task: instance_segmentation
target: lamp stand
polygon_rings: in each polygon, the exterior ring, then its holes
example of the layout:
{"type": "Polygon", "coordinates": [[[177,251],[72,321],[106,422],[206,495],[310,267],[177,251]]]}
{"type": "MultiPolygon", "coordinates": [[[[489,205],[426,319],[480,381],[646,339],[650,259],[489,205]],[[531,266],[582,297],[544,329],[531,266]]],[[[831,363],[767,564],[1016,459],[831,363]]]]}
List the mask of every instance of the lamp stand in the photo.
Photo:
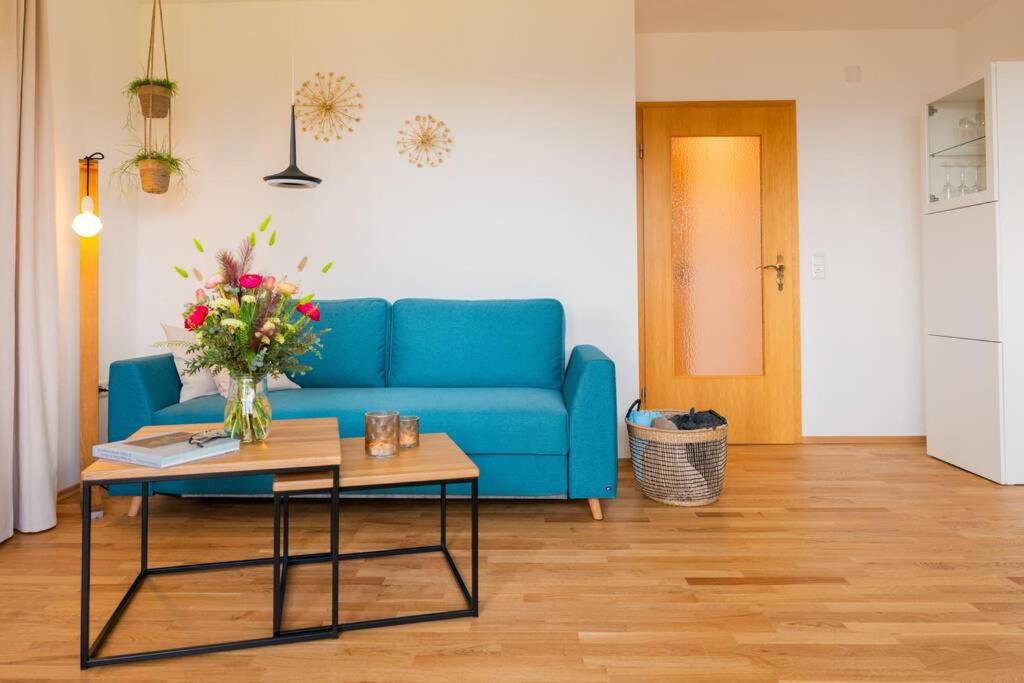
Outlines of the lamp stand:
{"type": "MultiPolygon", "coordinates": [[[[99,441],[99,369],[98,296],[99,234],[91,237],[79,237],[79,450],[80,470],[84,469],[93,462],[92,449],[99,441]]],[[[78,163],[79,169],[79,206],[86,193],[92,198],[95,214],[99,216],[99,168],[99,161],[80,159],[78,163]]],[[[92,500],[92,516],[97,517],[103,514],[102,495],[93,495],[92,500]]]]}

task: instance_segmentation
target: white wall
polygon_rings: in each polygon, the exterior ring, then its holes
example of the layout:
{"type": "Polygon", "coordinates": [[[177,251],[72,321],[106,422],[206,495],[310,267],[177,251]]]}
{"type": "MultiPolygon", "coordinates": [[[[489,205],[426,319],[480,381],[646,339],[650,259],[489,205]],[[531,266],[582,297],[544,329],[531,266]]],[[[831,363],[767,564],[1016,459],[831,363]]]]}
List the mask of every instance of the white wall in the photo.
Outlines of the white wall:
{"type": "Polygon", "coordinates": [[[797,101],[804,435],[915,435],[923,433],[923,344],[920,260],[919,161],[919,105],[924,94],[944,86],[955,72],[953,31],[861,31],[829,32],[641,34],[637,42],[637,100],[644,101],[758,99],[793,99],[797,101]],[[826,254],[827,280],[810,279],[811,254],[826,254]],[[864,81],[854,84],[845,82],[845,66],[861,65],[864,81]]]}
{"type": "Polygon", "coordinates": [[[988,63],[1003,60],[1024,60],[1024,0],[995,0],[992,4],[960,25],[956,31],[957,62],[960,76],[964,79],[979,77],[988,63]]]}
{"type": "MultiPolygon", "coordinates": [[[[316,265],[333,258],[335,265],[327,276],[307,270],[304,284],[322,297],[556,297],[566,305],[568,345],[594,342],[616,361],[622,411],[637,393],[636,264],[634,144],[635,57],[632,0],[431,0],[354,0],[347,2],[164,2],[171,75],[181,85],[174,111],[174,150],[197,169],[184,194],[140,195],[125,202],[138,216],[114,216],[103,206],[105,248],[123,226],[118,254],[104,252],[102,378],[111,359],[161,352],[151,345],[162,338],[160,322],[177,322],[196,285],[173,274],[175,264],[213,272],[213,249],[234,246],[268,213],[279,232],[278,246],[263,259],[266,267],[288,272],[307,253],[316,265]],[[299,158],[301,168],[325,181],[311,192],[269,188],[260,178],[287,165],[287,119],[290,96],[290,25],[295,20],[295,74],[299,82],[317,71],[337,71],[357,82],[365,97],[363,121],[347,139],[323,145],[300,133],[299,158]],[[430,112],[450,125],[455,142],[451,159],[438,168],[415,169],[396,153],[396,134],[405,119],[430,112]],[[206,257],[198,257],[192,246],[193,235],[207,245],[206,257]]],[[[66,167],[76,155],[103,147],[110,168],[129,154],[131,134],[119,130],[115,141],[103,136],[123,122],[125,103],[119,92],[143,63],[149,24],[149,4],[104,0],[117,20],[95,37],[97,53],[71,57],[84,40],[71,32],[84,11],[76,8],[55,24],[67,52],[55,56],[65,83],[82,77],[81,62],[86,62],[86,82],[64,96],[66,103],[86,101],[92,126],[65,115],[56,125],[84,149],[67,150],[66,167]]]]}

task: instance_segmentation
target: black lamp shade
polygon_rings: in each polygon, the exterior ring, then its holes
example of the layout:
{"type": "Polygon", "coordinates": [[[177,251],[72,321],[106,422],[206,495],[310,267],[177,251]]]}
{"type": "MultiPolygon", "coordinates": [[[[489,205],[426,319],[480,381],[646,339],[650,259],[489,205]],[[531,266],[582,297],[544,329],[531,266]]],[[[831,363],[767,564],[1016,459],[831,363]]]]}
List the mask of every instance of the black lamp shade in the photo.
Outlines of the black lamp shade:
{"type": "Polygon", "coordinates": [[[291,105],[290,159],[289,166],[281,172],[266,176],[262,179],[271,186],[298,189],[315,187],[321,183],[321,179],[307,174],[300,170],[297,165],[296,157],[295,106],[291,105]]]}

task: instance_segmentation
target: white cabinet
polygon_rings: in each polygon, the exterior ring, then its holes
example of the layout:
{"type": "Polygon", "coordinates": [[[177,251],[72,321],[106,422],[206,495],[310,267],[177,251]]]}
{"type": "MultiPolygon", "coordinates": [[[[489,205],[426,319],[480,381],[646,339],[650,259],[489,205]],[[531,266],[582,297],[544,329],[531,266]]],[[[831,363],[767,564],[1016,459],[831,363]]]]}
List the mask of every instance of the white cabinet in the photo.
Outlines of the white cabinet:
{"type": "Polygon", "coordinates": [[[959,86],[944,96],[930,99],[923,108],[924,170],[923,268],[926,340],[926,425],[928,454],[1002,484],[1024,484],[1024,62],[999,62],[991,65],[984,77],[959,86]]]}
{"type": "Polygon", "coordinates": [[[1001,379],[1001,343],[933,336],[928,336],[926,343],[926,390],[928,398],[926,421],[928,454],[997,482],[1004,482],[1001,418],[1002,410],[1001,379]]]}
{"type": "Polygon", "coordinates": [[[1001,342],[999,324],[998,239],[996,203],[990,202],[955,210],[926,215],[923,222],[923,266],[926,333],[930,334],[1001,342]]]}

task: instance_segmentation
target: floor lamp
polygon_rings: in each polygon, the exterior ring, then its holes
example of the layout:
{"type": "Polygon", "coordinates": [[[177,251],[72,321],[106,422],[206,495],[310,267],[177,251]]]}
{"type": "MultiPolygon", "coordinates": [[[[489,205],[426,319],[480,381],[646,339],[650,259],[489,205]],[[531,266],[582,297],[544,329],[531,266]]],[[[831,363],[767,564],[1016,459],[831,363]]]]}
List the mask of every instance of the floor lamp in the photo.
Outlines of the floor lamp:
{"type": "MultiPolygon", "coordinates": [[[[72,228],[79,237],[79,451],[80,469],[84,470],[93,461],[92,448],[99,440],[99,425],[98,288],[99,233],[103,226],[98,216],[99,161],[105,157],[102,153],[94,153],[78,160],[80,213],[73,219],[72,228]]],[[[93,496],[92,515],[97,516],[102,515],[103,506],[101,496],[93,496]]]]}

